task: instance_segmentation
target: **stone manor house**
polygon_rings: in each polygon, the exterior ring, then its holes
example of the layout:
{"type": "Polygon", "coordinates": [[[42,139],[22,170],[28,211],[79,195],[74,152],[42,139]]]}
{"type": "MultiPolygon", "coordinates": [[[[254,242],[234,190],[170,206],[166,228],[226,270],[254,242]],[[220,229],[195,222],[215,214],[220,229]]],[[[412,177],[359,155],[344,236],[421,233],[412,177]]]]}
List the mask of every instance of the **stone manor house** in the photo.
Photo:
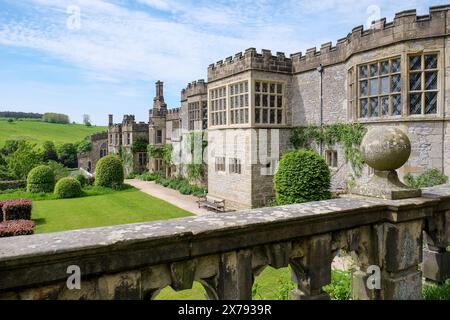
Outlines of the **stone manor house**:
{"type": "MultiPolygon", "coordinates": [[[[194,81],[181,91],[181,107],[169,109],[164,101],[163,82],[156,82],[156,92],[148,123],[136,123],[133,115],[124,116],[122,123],[114,124],[110,115],[108,134],[92,141],[94,145],[106,146],[109,153],[130,152],[133,141],[140,137],[145,139],[157,149],[169,144],[173,144],[173,155],[180,159],[188,159],[192,152],[188,149],[187,136],[192,132],[203,132],[202,138],[208,141],[205,176],[209,195],[225,200],[226,208],[239,209],[263,206],[274,197],[273,176],[280,154],[291,147],[290,138],[294,128],[313,124],[318,125],[359,122],[369,126],[390,125],[399,127],[408,134],[412,143],[411,159],[399,170],[400,177],[407,173],[418,173],[428,168],[437,168],[450,176],[450,133],[449,126],[450,102],[450,5],[431,7],[428,15],[418,16],[415,10],[407,10],[396,14],[392,23],[383,19],[376,21],[368,31],[359,25],[333,46],[331,42],[322,44],[319,50],[312,48],[303,53],[296,53],[288,56],[278,51],[274,56],[269,50],[257,51],[251,48],[208,66],[207,81],[194,81]]],[[[144,150],[134,154],[131,171],[162,171],[167,175],[186,175],[185,161],[166,166],[161,158],[149,158],[144,150]]],[[[342,148],[337,145],[319,150],[331,167],[333,189],[344,189],[350,168],[345,162],[342,148]]],[[[94,147],[94,154],[87,155],[93,169],[98,158],[106,154],[103,147],[94,147]]],[[[366,167],[361,178],[366,179],[372,174],[366,167]]]]}

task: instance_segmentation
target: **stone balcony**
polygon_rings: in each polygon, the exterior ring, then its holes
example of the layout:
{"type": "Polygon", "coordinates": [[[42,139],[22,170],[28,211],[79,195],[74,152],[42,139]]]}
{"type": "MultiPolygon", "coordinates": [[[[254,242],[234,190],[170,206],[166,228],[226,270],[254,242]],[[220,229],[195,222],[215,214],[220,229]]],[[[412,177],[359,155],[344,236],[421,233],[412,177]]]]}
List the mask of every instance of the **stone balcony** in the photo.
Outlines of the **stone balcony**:
{"type": "Polygon", "coordinates": [[[356,299],[421,299],[422,276],[435,281],[442,281],[449,276],[449,253],[445,249],[450,243],[450,184],[422,190],[422,197],[399,200],[387,200],[357,196],[350,196],[324,201],[178,219],[166,221],[143,223],[0,239],[0,299],[150,299],[155,297],[161,289],[170,286],[177,291],[191,288],[194,281],[199,281],[204,287],[209,299],[251,299],[253,280],[267,265],[276,268],[290,266],[297,288],[291,294],[291,299],[327,299],[321,288],[331,282],[331,263],[339,248],[353,254],[357,267],[353,273],[352,295],[356,299]],[[367,268],[372,265],[380,266],[381,274],[381,288],[370,289],[366,286],[367,268]],[[67,272],[70,265],[79,266],[81,271],[81,289],[68,290],[66,283],[69,276],[67,272]],[[423,235],[425,231],[429,244],[428,249],[423,249],[423,235]]]}

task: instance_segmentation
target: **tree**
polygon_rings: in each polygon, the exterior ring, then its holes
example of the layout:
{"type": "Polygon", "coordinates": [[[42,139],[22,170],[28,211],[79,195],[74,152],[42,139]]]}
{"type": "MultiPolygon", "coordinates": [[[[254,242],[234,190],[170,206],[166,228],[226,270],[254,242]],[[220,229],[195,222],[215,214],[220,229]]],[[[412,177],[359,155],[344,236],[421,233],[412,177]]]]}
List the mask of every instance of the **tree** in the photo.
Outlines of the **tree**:
{"type": "Polygon", "coordinates": [[[90,117],[88,114],[84,114],[83,117],[83,121],[84,125],[89,126],[91,126],[90,117]]]}
{"type": "Polygon", "coordinates": [[[70,123],[69,117],[68,116],[64,114],[54,113],[45,113],[43,116],[43,121],[51,123],[68,124],[70,123]]]}
{"type": "Polygon", "coordinates": [[[16,179],[25,179],[30,171],[35,167],[42,163],[42,156],[40,152],[36,150],[35,145],[29,143],[24,141],[20,141],[19,146],[16,151],[7,158],[8,167],[16,179]]]}
{"type": "Polygon", "coordinates": [[[67,143],[60,145],[57,150],[58,158],[59,162],[63,164],[65,166],[69,168],[76,168],[78,164],[77,155],[77,149],[75,145],[71,143],[67,143]]]}
{"type": "Polygon", "coordinates": [[[54,144],[52,141],[45,141],[42,146],[43,150],[43,161],[46,162],[50,161],[50,160],[54,161],[58,161],[58,157],[55,145],[54,144]]]}

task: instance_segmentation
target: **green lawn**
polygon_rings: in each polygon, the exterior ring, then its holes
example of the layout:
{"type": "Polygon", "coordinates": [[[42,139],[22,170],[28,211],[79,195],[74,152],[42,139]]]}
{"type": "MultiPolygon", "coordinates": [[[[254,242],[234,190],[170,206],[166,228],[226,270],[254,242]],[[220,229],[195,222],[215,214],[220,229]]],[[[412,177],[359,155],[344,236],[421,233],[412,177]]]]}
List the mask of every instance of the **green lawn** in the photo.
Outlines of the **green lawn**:
{"type": "MultiPolygon", "coordinates": [[[[295,287],[291,279],[289,268],[275,269],[271,267],[267,267],[255,280],[255,283],[253,287],[253,300],[287,300],[289,296],[290,291],[295,287]]],[[[192,289],[175,292],[172,288],[167,287],[158,294],[156,298],[158,300],[206,300],[205,291],[200,283],[194,282],[192,289]]]]}
{"type": "Polygon", "coordinates": [[[52,141],[56,144],[81,141],[83,139],[87,136],[99,132],[106,131],[108,127],[98,126],[87,127],[87,126],[80,124],[55,124],[39,121],[25,120],[15,121],[10,123],[4,118],[0,118],[0,146],[3,145],[6,140],[27,140],[32,142],[41,143],[45,141],[52,141]]]}
{"type": "Polygon", "coordinates": [[[32,218],[37,224],[36,229],[36,233],[54,232],[75,229],[114,225],[159,220],[163,220],[181,217],[190,216],[191,213],[170,204],[162,200],[150,196],[135,189],[129,189],[108,194],[71,199],[51,200],[33,201],[33,207],[32,218]]]}

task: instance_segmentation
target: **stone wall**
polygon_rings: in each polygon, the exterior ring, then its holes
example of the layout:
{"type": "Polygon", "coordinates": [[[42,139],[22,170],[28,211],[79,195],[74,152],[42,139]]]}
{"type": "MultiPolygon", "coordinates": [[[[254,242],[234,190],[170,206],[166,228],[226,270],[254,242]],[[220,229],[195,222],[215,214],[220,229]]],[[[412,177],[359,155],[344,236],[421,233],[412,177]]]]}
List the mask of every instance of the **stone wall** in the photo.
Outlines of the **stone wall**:
{"type": "Polygon", "coordinates": [[[78,168],[82,168],[90,172],[94,173],[97,163],[103,154],[100,152],[105,152],[104,157],[108,152],[108,132],[103,133],[95,134],[90,137],[92,147],[90,152],[84,153],[78,155],[78,168]]]}
{"type": "Polygon", "coordinates": [[[440,282],[450,275],[448,261],[449,252],[440,250],[450,244],[450,185],[424,190],[423,197],[395,201],[360,197],[351,197],[277,207],[249,210],[242,212],[215,214],[162,221],[7,238],[0,242],[0,299],[153,299],[165,287],[170,286],[177,291],[191,288],[194,281],[199,281],[205,289],[209,299],[251,299],[253,280],[266,267],[280,268],[290,266],[295,286],[290,299],[329,299],[322,287],[331,282],[331,262],[340,248],[355,256],[356,266],[353,273],[352,290],[353,299],[421,299],[422,275],[440,282]],[[67,273],[70,266],[80,267],[81,285],[79,290],[69,290],[66,283],[74,271],[67,273]],[[380,267],[381,287],[372,289],[366,286],[367,277],[373,273],[367,268],[372,265],[380,267]],[[422,234],[424,230],[428,235],[430,246],[422,255],[422,234]],[[419,267],[424,257],[428,259],[419,267]]]}

